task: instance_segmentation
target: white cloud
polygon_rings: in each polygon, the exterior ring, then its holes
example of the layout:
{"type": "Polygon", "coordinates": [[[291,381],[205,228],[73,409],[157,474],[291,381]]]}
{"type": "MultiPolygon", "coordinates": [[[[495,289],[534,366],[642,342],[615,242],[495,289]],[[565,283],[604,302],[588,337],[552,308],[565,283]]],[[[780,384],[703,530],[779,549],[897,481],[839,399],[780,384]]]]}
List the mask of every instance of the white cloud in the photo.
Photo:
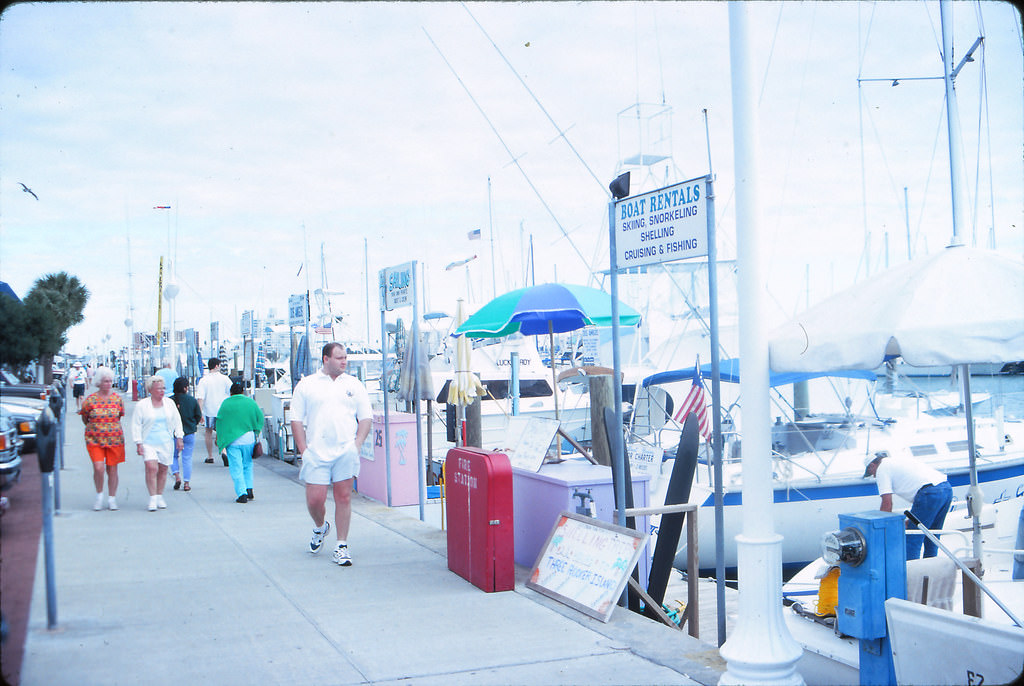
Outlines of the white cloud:
{"type": "MultiPolygon", "coordinates": [[[[14,4],[0,18],[0,277],[22,293],[45,272],[63,269],[80,276],[93,291],[86,322],[72,331],[72,345],[80,350],[107,334],[124,337],[128,301],[128,234],[137,327],[155,327],[156,269],[171,234],[177,236],[178,326],[198,328],[205,339],[211,317],[232,332],[242,309],[284,308],[288,294],[319,285],[321,242],[331,289],[347,291],[338,300],[361,320],[364,307],[364,237],[371,272],[415,258],[426,264],[432,308],[445,310],[465,289],[465,271],[443,272],[448,262],[479,253],[469,268],[476,297],[491,294],[490,243],[466,241],[467,229],[495,225],[498,291],[519,284],[521,244],[533,239],[537,278],[583,281],[587,273],[562,231],[567,231],[582,254],[606,260],[606,189],[635,129],[615,120],[635,99],[673,107],[671,137],[679,181],[708,171],[702,109],[708,109],[723,257],[734,255],[732,143],[727,16],[723,3],[470,3],[371,3],[145,3],[14,4]],[[593,171],[586,170],[472,18],[477,19],[593,171]],[[527,175],[521,173],[466,91],[477,101],[527,175]],[[18,180],[29,184],[42,200],[21,193],[18,180]],[[309,266],[294,276],[308,252],[309,266]]],[[[885,231],[894,261],[905,257],[903,186],[907,186],[917,248],[938,249],[950,233],[941,82],[857,85],[857,77],[938,75],[935,4],[895,3],[756,3],[755,50],[764,79],[760,110],[764,209],[773,287],[787,309],[803,304],[804,275],[816,285],[817,299],[854,278],[868,226],[878,268],[885,231]],[[863,215],[860,130],[863,125],[868,215],[863,215]]],[[[983,166],[969,178],[983,240],[993,219],[1000,246],[1024,252],[1020,33],[1009,4],[985,2],[988,112],[978,113],[980,63],[965,67],[958,81],[965,148],[974,160],[979,116],[992,125],[992,192],[983,166]]],[[[956,3],[958,50],[971,45],[975,23],[966,3],[956,3]]]]}

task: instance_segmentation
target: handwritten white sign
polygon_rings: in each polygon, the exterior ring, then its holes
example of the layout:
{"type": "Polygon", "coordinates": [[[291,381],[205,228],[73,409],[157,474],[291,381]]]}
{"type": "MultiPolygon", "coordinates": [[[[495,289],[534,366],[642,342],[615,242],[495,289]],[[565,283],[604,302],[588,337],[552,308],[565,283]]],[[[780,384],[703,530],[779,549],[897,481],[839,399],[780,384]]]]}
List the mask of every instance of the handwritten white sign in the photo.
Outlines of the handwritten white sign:
{"type": "Polygon", "coordinates": [[[503,445],[513,467],[528,471],[535,472],[539,470],[560,425],[558,420],[551,418],[518,416],[509,418],[503,445]]]}
{"type": "Polygon", "coordinates": [[[647,541],[647,534],[569,512],[562,512],[538,558],[526,586],[602,621],[607,622],[647,541]]]}

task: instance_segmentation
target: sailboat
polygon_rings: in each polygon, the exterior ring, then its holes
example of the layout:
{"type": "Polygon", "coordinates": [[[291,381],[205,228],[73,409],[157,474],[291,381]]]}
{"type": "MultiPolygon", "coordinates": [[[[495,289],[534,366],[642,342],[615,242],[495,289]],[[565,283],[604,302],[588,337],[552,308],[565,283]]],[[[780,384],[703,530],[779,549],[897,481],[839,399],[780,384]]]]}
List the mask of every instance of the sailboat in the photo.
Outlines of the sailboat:
{"type": "MultiPolygon", "coordinates": [[[[934,416],[924,412],[918,398],[899,398],[877,391],[881,383],[871,370],[770,375],[776,420],[772,427],[773,487],[774,513],[782,540],[783,565],[793,571],[818,558],[820,535],[834,525],[838,513],[876,509],[879,497],[873,481],[863,478],[864,455],[886,452],[891,455],[911,454],[948,474],[956,502],[964,502],[971,482],[963,416],[948,415],[934,416]],[[794,387],[804,388],[796,395],[814,398],[836,395],[832,407],[818,401],[819,411],[813,413],[792,400],[794,387]]],[[[1024,428],[1019,421],[1002,420],[997,416],[975,419],[979,484],[986,502],[1017,498],[1024,492],[1024,428]]],[[[741,367],[737,360],[722,360],[721,371],[724,416],[722,430],[725,567],[729,574],[736,565],[736,548],[732,542],[742,525],[742,421],[738,388],[741,367]]],[[[702,573],[711,573],[715,565],[715,551],[713,455],[708,443],[702,443],[689,501],[702,507],[698,513],[699,562],[702,573]]],[[[634,450],[646,445],[664,455],[659,478],[654,478],[651,502],[662,503],[680,434],[674,423],[633,443],[634,450]]],[[[695,371],[692,367],[648,376],[641,385],[647,388],[674,386],[673,396],[691,386],[695,371]]],[[[680,548],[676,566],[684,566],[686,548],[680,548]]],[[[706,380],[711,374],[710,365],[704,363],[700,373],[706,380]]],[[[652,518],[652,535],[657,533],[658,518],[652,518]]]]}
{"type": "MultiPolygon", "coordinates": [[[[933,594],[918,593],[918,601],[892,597],[884,603],[896,677],[898,683],[1004,683],[1021,678],[1024,660],[1024,566],[1012,560],[1024,545],[1024,467],[1018,459],[1006,460],[1002,468],[1011,472],[1016,486],[994,495],[979,488],[982,468],[974,468],[984,445],[971,421],[971,402],[965,403],[970,484],[967,503],[956,502],[946,519],[946,528],[955,530],[942,538],[952,549],[952,556],[934,558],[935,569],[925,572],[935,582],[933,594]],[[977,616],[966,616],[959,603],[955,567],[963,565],[962,557],[979,561],[986,572],[980,584],[985,600],[977,616]]],[[[1018,313],[1024,310],[1024,264],[1011,259],[1004,288],[987,288],[967,310],[951,308],[925,340],[912,340],[921,328],[894,333],[881,345],[906,358],[910,364],[927,364],[931,360],[961,367],[965,398],[970,395],[969,362],[990,361],[994,351],[1012,360],[1023,355],[1024,323],[1018,313]],[[955,329],[987,306],[987,297],[1010,297],[1010,310],[988,323],[971,322],[959,333],[955,329]]],[[[860,667],[857,644],[828,625],[828,608],[818,602],[816,612],[814,595],[795,604],[796,611],[784,614],[789,629],[805,649],[801,672],[809,683],[848,683],[860,667]]],[[[954,62],[948,0],[942,0],[940,6],[953,207],[953,237],[950,247],[929,261],[974,258],[981,263],[998,262],[985,253],[962,247],[962,182],[959,171],[959,132],[954,79],[984,38],[979,38],[958,64],[954,62]]],[[[796,345],[783,334],[773,351],[773,365],[780,360],[785,368],[799,367],[801,358],[811,359],[823,350],[821,338],[813,327],[804,327],[804,344],[796,345]]],[[[783,592],[799,594],[803,584],[814,594],[821,564],[818,560],[793,579],[783,592]]],[[[832,350],[831,356],[849,362],[868,342],[855,340],[856,333],[832,350]]],[[[914,588],[919,564],[916,560],[907,564],[908,588],[914,588]]],[[[1007,456],[1021,449],[1007,444],[1003,451],[1007,456]]],[[[960,279],[962,287],[976,285],[960,279]]],[[[945,279],[959,279],[947,271],[945,279]]]]}
{"type": "MultiPolygon", "coordinates": [[[[774,500],[780,531],[784,534],[783,561],[793,569],[817,557],[818,537],[833,523],[838,512],[872,509],[878,504],[874,484],[863,479],[863,457],[870,452],[913,453],[949,474],[959,500],[965,499],[970,481],[962,401],[953,402],[949,394],[941,394],[943,402],[929,405],[936,395],[896,395],[875,383],[875,374],[866,370],[861,380],[824,378],[791,387],[781,382],[775,389],[774,468],[774,500]],[[798,397],[807,398],[815,387],[823,391],[830,386],[839,394],[834,407],[811,411],[798,397]],[[853,383],[864,387],[856,405],[846,399],[853,396],[853,383]]],[[[975,421],[979,459],[978,481],[984,498],[990,502],[1018,493],[1024,483],[1024,429],[1019,422],[1006,419],[998,406],[1001,398],[972,395],[972,405],[984,401],[993,407],[992,416],[975,421]]],[[[742,435],[738,393],[734,384],[723,383],[725,523],[726,567],[735,566],[735,547],[730,544],[740,524],[742,435]]],[[[713,567],[712,456],[705,445],[690,501],[703,505],[699,520],[701,566],[706,572],[713,567]]],[[[639,388],[666,388],[677,401],[684,396],[694,375],[692,367],[650,376],[639,388]]],[[[634,441],[635,446],[652,446],[666,457],[661,472],[669,474],[682,418],[677,425],[634,441]]],[[[693,346],[707,346],[706,333],[696,327],[693,346]]],[[[703,378],[710,378],[709,365],[704,365],[703,378]]],[[[655,493],[652,503],[663,496],[655,493]]],[[[683,354],[694,359],[689,349],[683,354]]]]}

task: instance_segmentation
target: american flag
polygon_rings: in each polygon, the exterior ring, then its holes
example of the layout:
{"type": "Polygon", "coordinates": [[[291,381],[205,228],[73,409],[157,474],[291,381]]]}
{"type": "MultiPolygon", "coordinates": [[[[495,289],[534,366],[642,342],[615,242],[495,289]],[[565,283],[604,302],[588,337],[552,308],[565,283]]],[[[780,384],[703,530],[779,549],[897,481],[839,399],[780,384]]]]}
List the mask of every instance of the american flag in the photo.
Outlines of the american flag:
{"type": "Polygon", "coordinates": [[[683,423],[690,412],[695,414],[698,424],[699,434],[707,441],[711,440],[711,431],[710,420],[707,410],[708,401],[698,360],[696,365],[692,386],[674,417],[675,422],[683,423]]]}

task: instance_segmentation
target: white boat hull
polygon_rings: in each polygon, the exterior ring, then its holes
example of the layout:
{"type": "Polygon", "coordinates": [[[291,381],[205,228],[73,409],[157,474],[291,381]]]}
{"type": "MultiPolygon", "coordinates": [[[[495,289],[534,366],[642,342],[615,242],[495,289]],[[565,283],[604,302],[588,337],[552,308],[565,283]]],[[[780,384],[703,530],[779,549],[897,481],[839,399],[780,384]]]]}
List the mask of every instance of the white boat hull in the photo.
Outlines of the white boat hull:
{"type": "Polygon", "coordinates": [[[1024,670],[1024,628],[959,614],[892,597],[884,603],[897,681],[901,684],[925,684],[957,686],[961,684],[1008,684],[1019,678],[1024,670]]]}
{"type": "MultiPolygon", "coordinates": [[[[888,599],[884,605],[897,680],[901,684],[998,684],[1014,682],[1024,667],[1024,633],[989,595],[981,593],[981,618],[963,616],[962,574],[950,565],[951,583],[945,591],[936,566],[918,567],[918,585],[911,580],[908,564],[908,600],[888,599]],[[928,606],[919,604],[921,587],[920,574],[937,573],[929,590],[928,606]]],[[[833,618],[815,621],[806,615],[817,607],[818,576],[829,566],[819,558],[803,569],[784,585],[783,594],[795,604],[782,612],[791,635],[804,648],[804,656],[796,667],[807,683],[859,683],[859,643],[854,639],[836,634],[833,618]],[[805,609],[804,615],[795,611],[797,602],[805,609]]],[[[1024,616],[1024,579],[1012,580],[1013,551],[1024,501],[1024,493],[994,505],[986,504],[982,514],[983,582],[992,594],[1018,618],[1024,616]]],[[[944,534],[943,543],[963,558],[971,558],[974,551],[958,542],[959,534],[944,534]]],[[[970,541],[970,521],[959,526],[964,541],[970,541]]],[[[943,552],[929,562],[946,561],[943,552]]],[[[950,524],[947,518],[947,530],[959,528],[950,524]]]]}
{"type": "MultiPolygon", "coordinates": [[[[819,556],[821,535],[838,527],[838,514],[878,509],[880,501],[874,479],[849,478],[829,482],[793,481],[787,486],[774,489],[774,529],[782,535],[782,559],[786,568],[803,566],[819,556]]],[[[978,468],[979,482],[986,502],[999,502],[1014,498],[1024,502],[1024,455],[1016,459],[978,468]]],[[[715,567],[715,532],[714,495],[705,478],[697,477],[691,493],[691,502],[700,502],[701,507],[697,514],[699,563],[702,574],[713,574],[715,567]]],[[[736,567],[736,549],[735,538],[742,530],[742,493],[737,487],[724,491],[724,567],[730,571],[736,567]]],[[[953,506],[965,499],[969,481],[967,468],[946,471],[954,493],[953,506]]],[[[677,556],[677,565],[685,563],[685,545],[677,556]]],[[[667,474],[661,477],[667,482],[667,474]]]]}

